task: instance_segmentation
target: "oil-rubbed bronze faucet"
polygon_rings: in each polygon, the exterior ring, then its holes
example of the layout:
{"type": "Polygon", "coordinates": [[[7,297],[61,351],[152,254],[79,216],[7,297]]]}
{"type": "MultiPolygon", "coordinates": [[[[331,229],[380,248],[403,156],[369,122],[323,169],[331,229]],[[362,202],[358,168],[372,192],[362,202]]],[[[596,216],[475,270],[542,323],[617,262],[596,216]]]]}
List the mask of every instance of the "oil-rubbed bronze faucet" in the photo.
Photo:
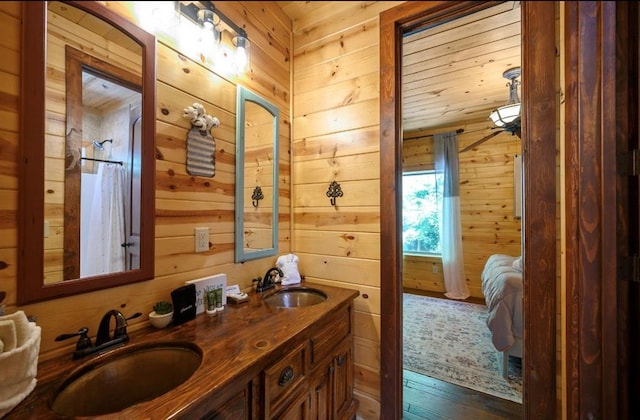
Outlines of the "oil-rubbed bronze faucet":
{"type": "Polygon", "coordinates": [[[123,339],[125,343],[129,340],[126,329],[127,325],[127,321],[122,313],[117,310],[109,310],[103,317],[99,325],[98,332],[96,338],[96,346],[118,339],[123,339]],[[111,338],[110,334],[110,326],[112,317],[115,321],[114,335],[111,338]]]}
{"type": "Polygon", "coordinates": [[[252,281],[257,282],[256,288],[256,292],[260,293],[275,287],[276,283],[276,276],[282,277],[285,275],[279,267],[273,267],[268,269],[264,277],[259,277],[252,281]]]}
{"type": "Polygon", "coordinates": [[[284,277],[284,274],[280,268],[276,267],[271,267],[273,268],[268,269],[263,279],[263,289],[266,290],[275,287],[276,283],[276,276],[279,276],[280,278],[284,277]]]}
{"type": "Polygon", "coordinates": [[[99,353],[117,346],[125,344],[129,339],[126,329],[127,325],[127,321],[138,317],[143,314],[139,312],[126,319],[119,310],[109,310],[103,317],[99,325],[95,346],[91,344],[91,340],[88,336],[89,329],[85,327],[80,328],[77,333],[63,334],[56,337],[54,341],[62,341],[79,335],[79,338],[73,353],[73,360],[78,359],[88,355],[99,353]],[[115,319],[114,335],[110,337],[110,326],[112,317],[115,319]]]}

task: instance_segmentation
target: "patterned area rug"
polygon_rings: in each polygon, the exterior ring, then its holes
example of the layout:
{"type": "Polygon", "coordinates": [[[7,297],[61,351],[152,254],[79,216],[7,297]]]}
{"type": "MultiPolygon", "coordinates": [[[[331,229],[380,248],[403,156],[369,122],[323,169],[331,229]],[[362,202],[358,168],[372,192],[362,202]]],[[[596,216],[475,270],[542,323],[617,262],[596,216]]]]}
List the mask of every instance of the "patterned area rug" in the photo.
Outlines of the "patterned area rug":
{"type": "Polygon", "coordinates": [[[491,341],[490,331],[486,325],[487,308],[483,305],[474,304],[415,295],[405,293],[403,311],[403,368],[428,376],[515,402],[522,403],[522,379],[519,363],[514,363],[517,359],[511,358],[509,365],[509,380],[504,379],[500,373],[501,354],[496,351],[491,341]]]}

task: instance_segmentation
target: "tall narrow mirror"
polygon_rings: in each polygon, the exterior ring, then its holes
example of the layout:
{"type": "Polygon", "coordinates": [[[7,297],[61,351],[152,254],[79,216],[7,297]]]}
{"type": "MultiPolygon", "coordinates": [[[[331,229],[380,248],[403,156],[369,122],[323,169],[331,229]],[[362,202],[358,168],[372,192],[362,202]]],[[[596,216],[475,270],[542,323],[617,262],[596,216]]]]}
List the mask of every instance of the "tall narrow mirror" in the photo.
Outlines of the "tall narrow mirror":
{"type": "Polygon", "coordinates": [[[17,303],[23,304],[112,287],[153,278],[154,258],[154,222],[155,122],[155,38],[97,2],[24,2],[22,121],[21,183],[20,259],[17,303]]]}
{"type": "Polygon", "coordinates": [[[277,254],[278,228],[278,180],[279,176],[278,163],[279,109],[261,97],[241,86],[238,86],[237,106],[236,171],[236,194],[235,261],[241,262],[277,254]]]}

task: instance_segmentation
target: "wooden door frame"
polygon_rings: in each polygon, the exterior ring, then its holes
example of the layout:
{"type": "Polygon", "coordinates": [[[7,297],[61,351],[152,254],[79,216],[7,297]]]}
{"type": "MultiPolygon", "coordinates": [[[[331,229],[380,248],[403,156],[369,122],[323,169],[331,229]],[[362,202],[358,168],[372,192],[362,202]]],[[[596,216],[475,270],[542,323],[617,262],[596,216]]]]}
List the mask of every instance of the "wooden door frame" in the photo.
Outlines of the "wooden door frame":
{"type": "Polygon", "coordinates": [[[637,243],[632,247],[628,237],[638,230],[636,205],[629,202],[630,186],[639,182],[625,166],[631,150],[637,148],[638,131],[637,114],[638,64],[637,5],[626,2],[596,1],[592,2],[568,1],[564,3],[565,27],[565,145],[566,249],[566,364],[565,369],[567,418],[627,419],[634,415],[629,413],[629,402],[637,399],[637,389],[630,388],[629,377],[630,364],[637,355],[629,354],[629,310],[638,305],[629,303],[631,270],[624,257],[638,252],[637,243]]]}
{"type": "MultiPolygon", "coordinates": [[[[556,140],[557,120],[555,20],[556,2],[522,2],[522,85],[523,121],[522,130],[524,187],[525,201],[522,224],[524,256],[524,277],[534,279],[524,284],[524,331],[525,339],[523,369],[523,414],[525,418],[556,418],[556,348],[557,208],[556,201],[557,173],[556,140]]],[[[401,219],[398,215],[401,208],[401,193],[397,188],[402,172],[401,121],[401,85],[400,74],[402,53],[401,34],[429,22],[442,22],[497,3],[493,2],[464,2],[433,1],[429,2],[406,2],[381,14],[380,19],[380,149],[381,243],[380,273],[381,295],[381,419],[402,419],[402,266],[401,219]]]]}

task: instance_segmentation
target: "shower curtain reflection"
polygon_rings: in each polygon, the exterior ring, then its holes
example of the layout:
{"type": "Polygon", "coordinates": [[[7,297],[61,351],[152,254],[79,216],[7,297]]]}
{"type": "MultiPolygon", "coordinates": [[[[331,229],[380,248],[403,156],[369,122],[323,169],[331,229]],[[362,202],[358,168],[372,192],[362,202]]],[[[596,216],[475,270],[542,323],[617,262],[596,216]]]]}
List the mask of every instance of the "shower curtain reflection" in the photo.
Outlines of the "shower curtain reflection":
{"type": "Polygon", "coordinates": [[[121,245],[126,242],[125,229],[125,202],[126,170],[121,165],[101,163],[98,169],[97,175],[83,174],[82,179],[83,188],[91,189],[94,193],[82,194],[83,197],[91,196],[90,211],[82,215],[88,226],[82,229],[81,270],[81,277],[121,271],[125,271],[125,262],[126,248],[121,245]]]}

